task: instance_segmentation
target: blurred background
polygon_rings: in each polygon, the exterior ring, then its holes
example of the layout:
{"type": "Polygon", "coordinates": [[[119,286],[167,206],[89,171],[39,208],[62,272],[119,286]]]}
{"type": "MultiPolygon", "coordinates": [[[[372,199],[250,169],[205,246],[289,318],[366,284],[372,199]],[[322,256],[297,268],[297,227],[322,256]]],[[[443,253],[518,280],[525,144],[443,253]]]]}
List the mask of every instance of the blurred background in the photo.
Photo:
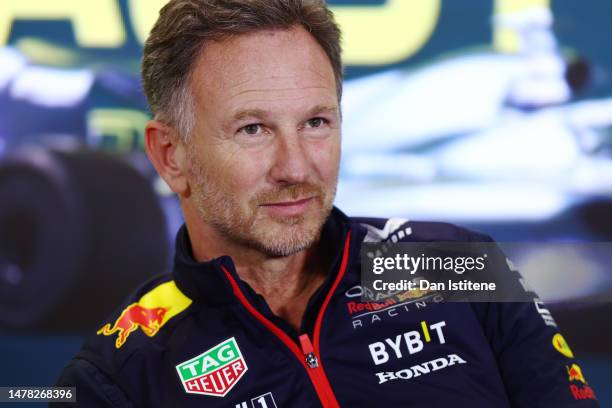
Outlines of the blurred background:
{"type": "MultiPolygon", "coordinates": [[[[349,214],[452,222],[490,234],[499,242],[588,243],[612,241],[612,48],[612,3],[608,0],[573,1],[567,0],[329,0],[342,29],[346,77],[343,100],[343,158],[336,205],[349,214]]],[[[99,327],[117,304],[145,279],[169,270],[174,234],[182,222],[178,203],[151,167],[143,153],[143,130],[149,114],[139,81],[139,63],[143,42],[165,0],[1,0],[0,5],[0,361],[0,385],[51,385],[68,359],[77,351],[85,337],[99,327]]],[[[555,253],[556,263],[542,277],[541,260],[548,245],[534,245],[535,250],[512,254],[513,261],[551,309],[560,328],[580,360],[583,372],[604,406],[612,405],[612,326],[609,300],[612,289],[609,252],[555,253]],[[590,283],[577,293],[556,292],[553,283],[561,275],[590,283]]]]}

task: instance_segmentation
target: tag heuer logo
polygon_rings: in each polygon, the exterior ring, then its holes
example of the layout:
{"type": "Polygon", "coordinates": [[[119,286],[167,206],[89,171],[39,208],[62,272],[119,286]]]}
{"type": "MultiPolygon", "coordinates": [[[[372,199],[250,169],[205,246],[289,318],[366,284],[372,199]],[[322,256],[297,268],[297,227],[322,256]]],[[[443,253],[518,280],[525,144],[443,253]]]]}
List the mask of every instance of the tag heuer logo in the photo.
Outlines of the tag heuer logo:
{"type": "Polygon", "coordinates": [[[248,368],[235,339],[232,337],[213,347],[201,354],[176,366],[179,377],[187,393],[224,397],[233,387],[246,372],[248,368]]]}

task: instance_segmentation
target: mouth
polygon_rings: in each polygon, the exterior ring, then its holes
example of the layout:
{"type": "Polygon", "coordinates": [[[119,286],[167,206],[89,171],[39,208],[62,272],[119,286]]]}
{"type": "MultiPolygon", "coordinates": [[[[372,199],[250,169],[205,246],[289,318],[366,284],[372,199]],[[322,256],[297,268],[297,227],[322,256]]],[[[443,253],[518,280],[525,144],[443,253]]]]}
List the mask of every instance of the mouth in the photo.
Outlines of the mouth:
{"type": "Polygon", "coordinates": [[[261,207],[265,208],[271,215],[282,216],[291,216],[300,215],[305,212],[310,205],[314,200],[316,196],[308,197],[296,200],[284,201],[262,204],[261,207]]]}

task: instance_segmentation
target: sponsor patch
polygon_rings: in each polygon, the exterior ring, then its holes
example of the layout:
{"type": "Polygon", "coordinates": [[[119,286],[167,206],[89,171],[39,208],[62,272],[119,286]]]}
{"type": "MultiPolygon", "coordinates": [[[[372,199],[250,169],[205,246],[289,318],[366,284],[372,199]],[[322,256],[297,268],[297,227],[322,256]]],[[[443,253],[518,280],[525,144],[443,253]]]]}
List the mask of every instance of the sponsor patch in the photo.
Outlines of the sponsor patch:
{"type": "Polygon", "coordinates": [[[120,315],[113,324],[107,323],[97,331],[98,335],[110,336],[117,334],[114,346],[118,349],[124,345],[129,335],[140,328],[143,333],[150,337],[155,336],[164,324],[173,317],[183,311],[191,304],[191,300],[184,295],[176,286],[173,280],[159,285],[123,310],[120,315]]]}
{"type": "Polygon", "coordinates": [[[580,386],[574,384],[570,384],[569,389],[572,395],[575,400],[583,400],[590,399],[595,400],[597,399],[594,392],[592,388],[587,385],[580,386]]]}
{"type": "Polygon", "coordinates": [[[385,298],[378,302],[369,302],[351,301],[347,303],[347,309],[350,316],[364,312],[375,311],[384,311],[390,308],[407,303],[407,301],[423,299],[426,295],[430,294],[431,290],[420,290],[417,289],[396,293],[385,298]]]}
{"type": "Polygon", "coordinates": [[[571,366],[567,367],[568,376],[568,380],[571,381],[578,381],[584,384],[586,384],[587,383],[584,376],[583,375],[580,367],[576,364],[572,364],[571,366]]]}
{"type": "Polygon", "coordinates": [[[588,384],[583,374],[581,368],[576,364],[574,363],[570,366],[566,366],[568,377],[569,383],[574,382],[579,384],[569,384],[569,390],[575,400],[580,400],[591,399],[595,400],[597,399],[592,388],[588,384]]]}
{"type": "Polygon", "coordinates": [[[248,401],[244,401],[235,405],[235,408],[278,408],[274,399],[272,392],[269,392],[264,394],[257,397],[251,399],[249,405],[248,401]]]}
{"type": "Polygon", "coordinates": [[[142,306],[137,303],[134,303],[124,309],[112,327],[109,322],[101,328],[96,334],[108,336],[118,333],[115,343],[116,348],[120,348],[125,342],[130,334],[139,328],[148,336],[153,337],[159,330],[164,322],[164,318],[169,308],[162,307],[148,308],[142,306]]]}
{"type": "Polygon", "coordinates": [[[411,310],[416,310],[430,306],[428,305],[439,303],[444,301],[444,297],[440,295],[427,290],[398,291],[386,293],[373,302],[360,302],[362,295],[373,297],[373,293],[367,293],[369,289],[365,288],[360,285],[356,285],[348,289],[345,293],[345,297],[352,300],[346,302],[347,312],[351,319],[353,329],[360,328],[400,316],[411,310]]]}
{"type": "Polygon", "coordinates": [[[369,344],[368,346],[372,360],[375,365],[380,365],[385,364],[394,359],[401,359],[407,356],[421,352],[427,343],[445,344],[446,341],[444,336],[443,329],[446,325],[446,321],[441,321],[430,325],[426,321],[422,321],[420,325],[419,329],[413,330],[369,344]]]}
{"type": "Polygon", "coordinates": [[[574,355],[572,351],[562,335],[560,333],[556,333],[553,337],[552,342],[553,345],[556,350],[563,355],[569,358],[574,358],[574,355]]]}
{"type": "Polygon", "coordinates": [[[379,381],[378,384],[382,384],[389,381],[401,379],[402,380],[409,380],[424,375],[458,364],[464,364],[467,362],[456,354],[450,354],[447,356],[438,358],[397,371],[378,372],[376,375],[379,381]]]}
{"type": "Polygon", "coordinates": [[[186,393],[223,397],[231,390],[244,375],[248,369],[234,336],[216,345],[199,355],[177,365],[176,368],[186,393]]]}
{"type": "Polygon", "coordinates": [[[557,327],[557,325],[550,311],[547,309],[542,301],[538,299],[534,300],[535,307],[538,312],[546,325],[549,326],[553,327],[557,327]]]}

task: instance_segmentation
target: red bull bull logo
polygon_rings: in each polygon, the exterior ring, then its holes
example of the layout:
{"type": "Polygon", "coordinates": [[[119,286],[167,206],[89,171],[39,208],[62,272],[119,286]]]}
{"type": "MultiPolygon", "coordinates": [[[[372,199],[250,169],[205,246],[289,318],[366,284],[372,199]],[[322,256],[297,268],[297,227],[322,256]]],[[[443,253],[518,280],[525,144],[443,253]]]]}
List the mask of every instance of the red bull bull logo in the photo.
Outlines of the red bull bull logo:
{"type": "Polygon", "coordinates": [[[581,369],[577,364],[573,364],[569,367],[566,367],[568,373],[569,381],[579,381],[583,383],[584,384],[586,384],[586,380],[581,371],[581,369]]]}
{"type": "Polygon", "coordinates": [[[137,303],[133,303],[124,310],[112,327],[109,322],[96,332],[100,335],[110,336],[119,333],[115,343],[116,348],[120,348],[125,342],[130,334],[139,328],[149,337],[155,336],[165,322],[164,318],[169,308],[163,307],[158,307],[150,308],[144,307],[137,303]]]}

